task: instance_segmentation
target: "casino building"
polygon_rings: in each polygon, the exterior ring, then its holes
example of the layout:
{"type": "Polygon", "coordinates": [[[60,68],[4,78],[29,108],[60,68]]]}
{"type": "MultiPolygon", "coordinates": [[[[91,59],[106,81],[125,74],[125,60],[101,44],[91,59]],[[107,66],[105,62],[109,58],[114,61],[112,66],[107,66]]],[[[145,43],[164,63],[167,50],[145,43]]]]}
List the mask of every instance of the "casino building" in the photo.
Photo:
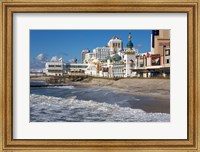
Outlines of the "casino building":
{"type": "Polygon", "coordinates": [[[123,48],[123,44],[122,40],[118,37],[114,36],[108,41],[108,45],[103,47],[97,47],[91,52],[88,50],[84,50],[81,52],[82,58],[82,63],[64,63],[61,59],[57,62],[46,62],[46,75],[51,76],[58,76],[78,74],[82,74],[90,76],[99,77],[119,78],[126,77],[143,77],[147,78],[154,77],[170,77],[170,30],[152,30],[151,39],[151,51],[144,53],[139,53],[137,49],[135,49],[132,40],[132,36],[130,32],[128,36],[128,41],[125,48],[123,48]]]}
{"type": "Polygon", "coordinates": [[[151,36],[151,51],[146,53],[138,54],[136,57],[137,66],[136,67],[133,71],[134,71],[137,73],[137,77],[156,77],[154,76],[163,77],[169,77],[170,75],[170,30],[153,30],[151,36]]]}

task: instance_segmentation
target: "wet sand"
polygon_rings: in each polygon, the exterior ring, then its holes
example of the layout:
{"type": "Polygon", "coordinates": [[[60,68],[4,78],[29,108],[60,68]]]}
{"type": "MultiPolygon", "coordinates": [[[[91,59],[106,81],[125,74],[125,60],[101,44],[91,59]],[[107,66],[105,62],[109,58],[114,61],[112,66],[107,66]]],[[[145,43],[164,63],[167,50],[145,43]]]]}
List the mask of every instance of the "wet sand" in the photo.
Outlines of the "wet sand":
{"type": "MultiPolygon", "coordinates": [[[[114,80],[102,79],[94,78],[92,79],[87,79],[83,81],[73,82],[72,83],[69,79],[66,83],[66,85],[70,85],[82,87],[88,87],[106,89],[112,90],[112,91],[126,94],[133,95],[141,100],[137,101],[129,101],[130,107],[136,109],[141,109],[147,112],[153,112],[170,113],[170,80],[168,79],[121,79],[116,81],[114,80]]],[[[33,79],[36,80],[43,80],[41,79],[33,79]]]]}
{"type": "Polygon", "coordinates": [[[114,80],[98,79],[94,79],[88,82],[80,81],[82,82],[68,82],[69,85],[79,86],[86,87],[91,87],[108,89],[112,90],[116,92],[134,95],[135,96],[141,100],[138,101],[128,101],[131,106],[131,108],[137,109],[141,109],[147,112],[153,112],[170,113],[170,80],[168,79],[121,79],[116,81],[114,80]]]}

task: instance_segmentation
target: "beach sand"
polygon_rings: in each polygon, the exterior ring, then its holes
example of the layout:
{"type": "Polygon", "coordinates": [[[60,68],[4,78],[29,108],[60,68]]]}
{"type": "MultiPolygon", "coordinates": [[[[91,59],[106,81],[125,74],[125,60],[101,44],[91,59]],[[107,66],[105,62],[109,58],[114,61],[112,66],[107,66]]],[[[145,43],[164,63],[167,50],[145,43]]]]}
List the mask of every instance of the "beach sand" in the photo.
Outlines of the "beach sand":
{"type": "MultiPolygon", "coordinates": [[[[91,78],[93,79],[86,79],[82,81],[73,82],[69,80],[66,81],[66,84],[69,85],[84,87],[89,87],[96,88],[107,89],[111,90],[115,92],[133,95],[141,100],[138,101],[128,101],[131,106],[131,108],[137,109],[141,109],[147,112],[153,112],[170,113],[170,80],[168,79],[149,79],[131,78],[115,80],[109,79],[95,78],[91,78]]],[[[35,78],[33,79],[36,80],[45,80],[42,78],[43,79],[35,78]]]]}
{"type": "Polygon", "coordinates": [[[89,81],[85,80],[86,81],[70,82],[69,80],[68,84],[70,85],[86,87],[91,87],[108,89],[112,90],[116,92],[134,95],[136,97],[140,99],[139,101],[133,101],[129,102],[132,108],[138,109],[142,109],[147,112],[153,112],[170,113],[170,80],[168,79],[136,79],[138,78],[132,79],[121,79],[116,81],[114,80],[103,79],[93,78],[93,79],[89,81]]]}

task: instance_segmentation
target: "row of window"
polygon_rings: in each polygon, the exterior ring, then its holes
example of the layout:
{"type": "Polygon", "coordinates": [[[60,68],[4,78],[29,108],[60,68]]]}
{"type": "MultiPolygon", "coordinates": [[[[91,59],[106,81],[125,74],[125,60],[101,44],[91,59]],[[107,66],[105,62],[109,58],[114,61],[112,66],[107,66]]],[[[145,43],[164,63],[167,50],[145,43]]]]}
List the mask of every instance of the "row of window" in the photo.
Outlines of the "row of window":
{"type": "Polygon", "coordinates": [[[119,68],[121,69],[113,69],[113,73],[119,73],[123,72],[123,69],[119,68]]]}
{"type": "MultiPolygon", "coordinates": [[[[151,65],[153,66],[156,65],[160,65],[160,61],[154,63],[153,61],[151,65]]],[[[143,67],[144,66],[144,62],[139,62],[139,67],[143,67]]],[[[170,63],[170,59],[166,59],[165,63],[166,62],[165,64],[169,64],[170,63]]],[[[146,64],[145,66],[147,66],[147,61],[146,64]]],[[[149,67],[149,62],[148,65],[149,67]]]]}
{"type": "Polygon", "coordinates": [[[67,66],[65,67],[74,68],[87,68],[89,66],[83,65],[78,65],[76,66],[67,66]]]}
{"type": "MultiPolygon", "coordinates": [[[[85,65],[77,65],[75,66],[71,65],[73,66],[69,65],[66,65],[66,68],[87,68],[89,66],[85,65]]],[[[62,65],[48,65],[48,67],[62,67],[62,65]]]]}
{"type": "Polygon", "coordinates": [[[48,67],[63,67],[60,65],[48,65],[48,67]]]}

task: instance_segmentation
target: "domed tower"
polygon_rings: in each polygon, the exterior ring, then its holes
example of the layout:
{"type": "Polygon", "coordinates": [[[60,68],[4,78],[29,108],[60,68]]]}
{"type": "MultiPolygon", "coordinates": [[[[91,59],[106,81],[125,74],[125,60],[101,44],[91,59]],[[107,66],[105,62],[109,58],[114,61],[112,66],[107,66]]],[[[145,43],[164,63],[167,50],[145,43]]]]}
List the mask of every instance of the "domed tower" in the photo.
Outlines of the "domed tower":
{"type": "Polygon", "coordinates": [[[126,46],[127,47],[124,52],[124,59],[126,66],[125,75],[126,77],[130,77],[134,75],[134,73],[132,72],[135,67],[136,53],[135,49],[134,49],[132,41],[132,37],[131,33],[129,33],[128,38],[128,42],[126,46]]]}
{"type": "Polygon", "coordinates": [[[123,43],[121,39],[117,36],[114,36],[109,40],[108,45],[109,49],[110,47],[111,53],[111,54],[115,54],[119,52],[119,50],[122,50],[123,48],[123,43]]]}
{"type": "Polygon", "coordinates": [[[127,46],[126,44],[127,49],[132,49],[133,48],[133,44],[131,40],[132,38],[132,36],[130,32],[128,36],[128,41],[127,46]]]}

